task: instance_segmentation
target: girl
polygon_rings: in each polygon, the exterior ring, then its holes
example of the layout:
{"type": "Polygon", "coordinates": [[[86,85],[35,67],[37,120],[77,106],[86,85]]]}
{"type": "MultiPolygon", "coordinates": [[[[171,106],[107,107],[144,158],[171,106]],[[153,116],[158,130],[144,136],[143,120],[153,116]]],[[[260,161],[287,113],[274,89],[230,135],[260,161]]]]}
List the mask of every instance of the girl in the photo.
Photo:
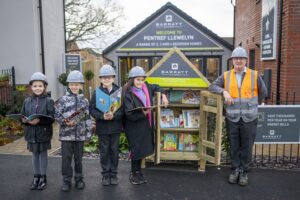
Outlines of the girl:
{"type": "MultiPolygon", "coordinates": [[[[137,185],[142,184],[147,182],[143,175],[141,171],[141,163],[142,159],[154,153],[154,120],[153,115],[151,109],[137,109],[133,111],[134,108],[140,107],[144,107],[153,105],[152,98],[155,92],[160,92],[161,90],[159,86],[145,83],[146,74],[142,67],[136,66],[131,69],[128,76],[129,80],[127,84],[123,88],[123,96],[125,115],[125,133],[129,143],[131,154],[131,171],[129,179],[132,184],[137,185]]],[[[166,107],[168,104],[168,100],[165,94],[162,94],[162,102],[166,107]]]]}
{"type": "Polygon", "coordinates": [[[45,189],[47,184],[46,175],[47,168],[48,162],[48,155],[47,150],[51,148],[51,141],[53,133],[52,124],[54,121],[54,103],[52,99],[47,95],[46,90],[48,83],[45,75],[39,72],[35,72],[31,77],[29,84],[33,93],[33,95],[25,99],[22,109],[21,114],[27,116],[34,114],[41,114],[49,116],[49,118],[46,117],[33,119],[34,120],[29,121],[24,118],[23,117],[22,121],[25,126],[25,139],[28,143],[27,148],[32,154],[32,158],[34,177],[30,189],[33,190],[41,190],[45,189]]]}
{"type": "MultiPolygon", "coordinates": [[[[91,116],[96,119],[96,133],[98,134],[100,147],[100,163],[102,167],[102,183],[104,186],[113,185],[117,185],[118,183],[117,170],[118,166],[119,154],[119,137],[122,130],[122,122],[123,112],[122,108],[118,109],[114,114],[110,111],[104,113],[96,108],[96,92],[94,92],[91,101],[89,108],[91,116]]],[[[99,71],[99,75],[101,83],[99,89],[108,95],[109,95],[117,91],[120,88],[115,84],[113,83],[116,75],[115,70],[109,65],[103,65],[99,71]]]]}
{"type": "Polygon", "coordinates": [[[82,93],[82,84],[84,83],[83,74],[79,71],[75,70],[70,72],[67,78],[68,88],[66,94],[59,99],[56,103],[55,112],[55,118],[60,125],[59,136],[61,143],[62,165],[62,172],[63,180],[62,191],[66,192],[71,189],[71,180],[73,176],[72,161],[74,156],[75,172],[75,188],[80,190],[84,189],[85,185],[83,180],[82,165],[82,161],[84,141],[90,139],[92,130],[92,122],[88,114],[88,101],[82,93]]]}

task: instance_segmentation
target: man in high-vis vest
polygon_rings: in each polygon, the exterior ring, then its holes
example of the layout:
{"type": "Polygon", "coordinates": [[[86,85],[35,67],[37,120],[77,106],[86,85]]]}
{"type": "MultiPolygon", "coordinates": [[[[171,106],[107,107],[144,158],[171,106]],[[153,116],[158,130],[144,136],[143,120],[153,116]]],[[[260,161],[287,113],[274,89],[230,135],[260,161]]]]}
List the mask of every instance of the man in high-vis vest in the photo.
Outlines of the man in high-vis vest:
{"type": "Polygon", "coordinates": [[[248,56],[246,50],[241,47],[236,47],[231,56],[234,68],[231,70],[225,72],[214,81],[209,87],[209,91],[221,94],[224,96],[226,109],[226,128],[229,139],[232,170],[228,180],[228,182],[233,184],[237,183],[242,186],[248,185],[248,180],[249,164],[251,163],[252,155],[252,150],[256,134],[257,124],[258,104],[267,94],[267,89],[261,77],[259,76],[257,71],[249,69],[246,65],[248,56]]]}

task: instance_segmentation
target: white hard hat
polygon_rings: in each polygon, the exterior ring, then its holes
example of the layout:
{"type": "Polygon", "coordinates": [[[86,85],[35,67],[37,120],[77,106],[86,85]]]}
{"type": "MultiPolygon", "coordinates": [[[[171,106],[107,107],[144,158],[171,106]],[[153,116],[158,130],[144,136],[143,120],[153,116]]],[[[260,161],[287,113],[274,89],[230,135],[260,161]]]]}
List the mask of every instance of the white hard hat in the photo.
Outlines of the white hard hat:
{"type": "Polygon", "coordinates": [[[238,57],[243,58],[248,58],[248,56],[247,52],[244,48],[239,46],[240,47],[236,47],[232,53],[231,58],[234,58],[238,57]]]}
{"type": "Polygon", "coordinates": [[[72,71],[71,71],[68,76],[66,82],[71,83],[84,83],[84,80],[83,75],[80,71],[76,70],[72,71]]]}
{"type": "Polygon", "coordinates": [[[129,71],[128,78],[141,77],[145,77],[147,76],[143,68],[139,66],[136,66],[134,67],[129,71]]]}
{"type": "Polygon", "coordinates": [[[31,85],[33,81],[41,81],[45,83],[47,86],[48,82],[46,76],[44,74],[40,72],[35,72],[31,77],[29,83],[31,85]]]}
{"type": "Polygon", "coordinates": [[[99,70],[99,77],[106,76],[116,76],[116,73],[112,66],[108,65],[103,65],[99,70]]]}

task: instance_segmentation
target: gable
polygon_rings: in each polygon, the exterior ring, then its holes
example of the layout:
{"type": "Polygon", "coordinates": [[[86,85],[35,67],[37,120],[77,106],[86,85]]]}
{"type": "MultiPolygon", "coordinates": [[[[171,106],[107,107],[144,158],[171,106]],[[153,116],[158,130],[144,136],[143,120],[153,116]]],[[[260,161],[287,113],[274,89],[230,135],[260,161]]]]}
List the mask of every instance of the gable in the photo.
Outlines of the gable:
{"type": "Polygon", "coordinates": [[[147,78],[147,82],[155,84],[158,84],[162,87],[182,87],[203,88],[207,88],[210,84],[209,82],[202,73],[198,71],[195,67],[178,48],[172,48],[151,70],[147,73],[148,77],[147,78]]]}
{"type": "Polygon", "coordinates": [[[216,50],[220,50],[223,48],[220,46],[200,30],[195,27],[171,9],[167,9],[161,14],[149,23],[145,27],[140,30],[133,36],[122,45],[117,51],[151,51],[168,50],[171,48],[176,47],[186,51],[216,50]]]}

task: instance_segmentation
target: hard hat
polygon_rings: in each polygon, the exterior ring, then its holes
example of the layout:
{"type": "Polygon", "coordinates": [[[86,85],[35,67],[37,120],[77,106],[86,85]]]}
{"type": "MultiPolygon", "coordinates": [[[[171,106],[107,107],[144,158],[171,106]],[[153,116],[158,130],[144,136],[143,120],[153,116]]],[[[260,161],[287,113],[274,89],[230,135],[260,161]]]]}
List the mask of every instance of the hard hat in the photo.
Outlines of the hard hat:
{"type": "Polygon", "coordinates": [[[33,81],[41,81],[45,83],[47,86],[48,84],[46,76],[42,73],[40,72],[35,72],[31,77],[29,83],[31,85],[33,81]]]}
{"type": "Polygon", "coordinates": [[[145,77],[147,76],[143,68],[139,66],[136,66],[134,67],[129,71],[128,78],[141,77],[145,77]]]}
{"type": "Polygon", "coordinates": [[[244,48],[239,46],[240,47],[236,47],[232,53],[231,58],[234,58],[238,57],[243,58],[248,58],[248,56],[247,52],[244,48]]]}
{"type": "Polygon", "coordinates": [[[116,76],[116,73],[112,66],[105,64],[107,65],[103,65],[99,70],[99,77],[106,76],[116,76]]]}
{"type": "Polygon", "coordinates": [[[72,71],[71,71],[68,76],[66,82],[71,83],[84,83],[84,80],[83,75],[80,71],[76,70],[72,71]]]}

